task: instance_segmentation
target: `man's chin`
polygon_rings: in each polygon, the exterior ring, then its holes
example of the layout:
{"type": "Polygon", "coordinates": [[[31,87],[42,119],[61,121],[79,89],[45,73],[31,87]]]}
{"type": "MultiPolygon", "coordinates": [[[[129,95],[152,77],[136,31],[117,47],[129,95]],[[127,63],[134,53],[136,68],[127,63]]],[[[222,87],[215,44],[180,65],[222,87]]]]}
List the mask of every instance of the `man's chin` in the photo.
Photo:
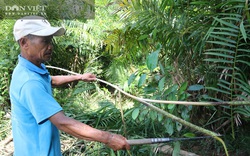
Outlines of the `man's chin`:
{"type": "Polygon", "coordinates": [[[45,55],[44,59],[45,61],[46,62],[51,60],[52,56],[52,54],[49,54],[45,55]]]}
{"type": "Polygon", "coordinates": [[[51,57],[49,58],[44,58],[44,59],[43,63],[51,61],[51,57]]]}

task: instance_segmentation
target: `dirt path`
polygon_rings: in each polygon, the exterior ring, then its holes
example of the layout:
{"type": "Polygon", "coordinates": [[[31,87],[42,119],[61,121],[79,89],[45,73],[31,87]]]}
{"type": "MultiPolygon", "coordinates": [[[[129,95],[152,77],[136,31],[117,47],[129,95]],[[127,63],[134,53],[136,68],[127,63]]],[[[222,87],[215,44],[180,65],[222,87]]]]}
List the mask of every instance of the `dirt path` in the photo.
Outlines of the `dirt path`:
{"type": "Polygon", "coordinates": [[[0,142],[0,155],[3,156],[12,156],[14,151],[14,147],[12,135],[10,133],[10,135],[0,142]]]}

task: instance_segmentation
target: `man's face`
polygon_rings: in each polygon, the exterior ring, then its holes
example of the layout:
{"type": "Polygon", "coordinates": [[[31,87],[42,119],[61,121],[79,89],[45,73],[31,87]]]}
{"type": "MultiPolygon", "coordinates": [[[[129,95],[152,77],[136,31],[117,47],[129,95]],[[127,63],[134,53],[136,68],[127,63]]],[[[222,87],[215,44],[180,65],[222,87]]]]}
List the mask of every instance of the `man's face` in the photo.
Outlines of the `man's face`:
{"type": "Polygon", "coordinates": [[[36,36],[30,35],[32,36],[28,36],[29,44],[29,50],[27,51],[29,56],[29,59],[31,59],[31,61],[38,65],[40,65],[40,64],[50,60],[52,55],[53,46],[52,45],[52,36],[48,36],[44,37],[36,36]]]}

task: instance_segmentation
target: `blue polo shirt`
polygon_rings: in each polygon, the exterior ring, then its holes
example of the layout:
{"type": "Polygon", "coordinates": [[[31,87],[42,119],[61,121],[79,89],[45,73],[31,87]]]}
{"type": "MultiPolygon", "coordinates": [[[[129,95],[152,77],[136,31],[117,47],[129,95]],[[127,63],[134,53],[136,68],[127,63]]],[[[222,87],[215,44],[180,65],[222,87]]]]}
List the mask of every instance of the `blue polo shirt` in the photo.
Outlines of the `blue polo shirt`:
{"type": "Polygon", "coordinates": [[[18,57],[19,61],[13,72],[10,87],[11,110],[12,112],[12,129],[14,145],[14,156],[61,156],[60,142],[59,133],[58,129],[52,124],[48,118],[62,110],[62,108],[53,97],[52,95],[51,78],[44,64],[42,64],[42,68],[37,67],[29,61],[19,55],[18,57]]]}

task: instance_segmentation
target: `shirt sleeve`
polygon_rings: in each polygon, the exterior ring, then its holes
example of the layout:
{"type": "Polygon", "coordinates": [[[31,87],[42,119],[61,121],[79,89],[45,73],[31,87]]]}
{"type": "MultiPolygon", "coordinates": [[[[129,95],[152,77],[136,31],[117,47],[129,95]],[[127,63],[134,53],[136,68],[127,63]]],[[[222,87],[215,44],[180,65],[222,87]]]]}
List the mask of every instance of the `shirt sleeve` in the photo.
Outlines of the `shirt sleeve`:
{"type": "Polygon", "coordinates": [[[37,123],[39,124],[45,121],[50,117],[58,112],[62,110],[62,108],[59,104],[54,98],[46,89],[42,82],[41,82],[37,80],[33,80],[25,83],[22,88],[20,95],[21,98],[20,99],[24,105],[24,107],[26,107],[34,117],[37,123]]]}

